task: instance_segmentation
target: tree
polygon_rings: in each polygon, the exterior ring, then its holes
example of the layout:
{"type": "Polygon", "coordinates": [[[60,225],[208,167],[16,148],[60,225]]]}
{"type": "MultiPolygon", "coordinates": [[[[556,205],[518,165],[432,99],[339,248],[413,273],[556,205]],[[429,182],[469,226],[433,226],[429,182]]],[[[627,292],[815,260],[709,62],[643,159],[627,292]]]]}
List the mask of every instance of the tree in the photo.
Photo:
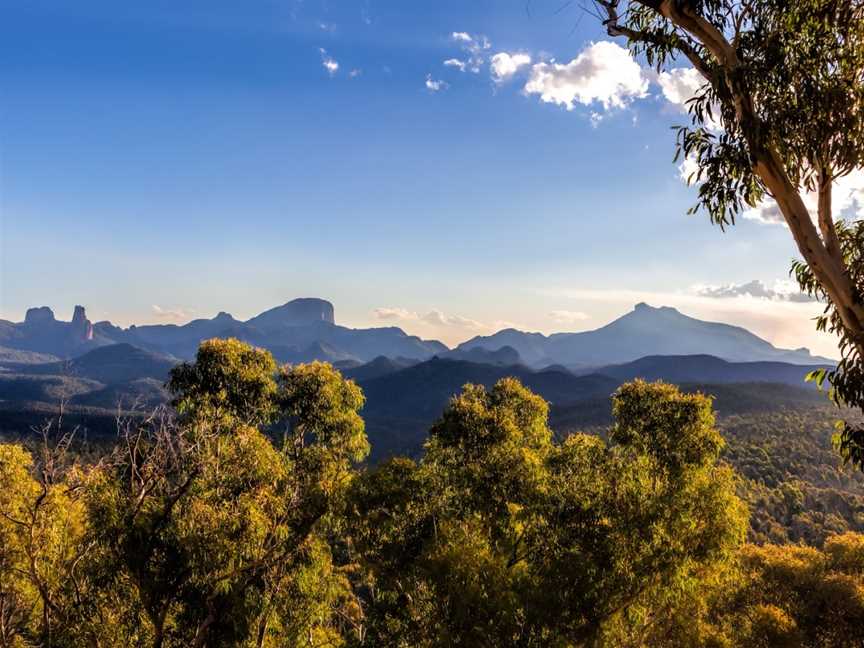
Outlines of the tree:
{"type": "MultiPolygon", "coordinates": [[[[703,210],[721,227],[733,222],[743,209],[771,197],[789,229],[805,262],[792,267],[803,290],[826,301],[825,313],[817,325],[839,335],[842,361],[829,376],[835,397],[840,403],[864,408],[864,223],[845,224],[832,206],[832,190],[837,180],[864,167],[864,4],[856,0],[598,0],[594,2],[605,14],[604,23],[610,36],[627,38],[632,50],[660,70],[680,58],[686,59],[706,82],[688,106],[693,125],[678,128],[678,152],[696,164],[690,180],[699,185],[698,200],[692,211],[703,210]],[[809,192],[815,199],[815,224],[805,201],[809,192]]],[[[845,423],[837,440],[845,456],[864,468],[864,431],[845,423]]]]}
{"type": "Polygon", "coordinates": [[[274,408],[276,363],[268,351],[253,347],[234,338],[224,339],[214,338],[201,343],[194,363],[182,363],[173,369],[167,387],[173,395],[172,405],[189,421],[205,422],[211,425],[230,425],[236,422],[251,425],[269,424],[277,413],[274,408]]]}
{"type": "Polygon", "coordinates": [[[412,646],[476,646],[667,645],[674,627],[693,633],[692,615],[703,609],[696,586],[718,579],[744,536],[747,513],[735,494],[732,471],[717,464],[722,441],[714,426],[709,398],[681,394],[671,385],[636,383],[623,387],[615,396],[616,423],[610,444],[594,436],[575,434],[556,444],[547,425],[548,404],[513,379],[503,379],[490,390],[468,384],[432,428],[422,460],[394,459],[359,479],[353,491],[352,538],[367,571],[368,638],[377,645],[412,646]]]}
{"type": "Polygon", "coordinates": [[[30,645],[60,646],[79,641],[84,644],[93,635],[76,633],[75,620],[88,589],[86,578],[80,571],[81,562],[88,559],[91,547],[85,540],[88,523],[81,493],[87,474],[69,460],[68,450],[72,435],[62,434],[56,443],[49,438],[50,427],[46,426],[41,444],[34,454],[16,444],[0,444],[0,647],[22,647],[30,645]]]}
{"type": "MultiPolygon", "coordinates": [[[[357,386],[341,377],[329,364],[317,363],[282,369],[278,375],[271,355],[234,340],[211,340],[202,345],[195,363],[179,367],[169,382],[182,417],[155,416],[125,428],[117,449],[88,491],[87,510],[99,559],[89,565],[110,598],[126,612],[113,631],[113,645],[184,646],[239,646],[340,645],[359,615],[346,574],[335,566],[328,539],[345,491],[353,478],[352,463],[363,458],[368,450],[363,423],[357,412],[364,400],[357,386]],[[271,436],[252,424],[270,421],[284,421],[283,447],[274,446],[271,436]]],[[[105,600],[94,600],[95,609],[111,604],[105,600]]]]}
{"type": "Polygon", "coordinates": [[[792,545],[745,546],[739,555],[740,573],[729,589],[729,594],[716,612],[717,626],[734,644],[768,648],[778,646],[793,648],[860,646],[864,640],[864,536],[852,533],[828,537],[822,549],[792,545]]]}

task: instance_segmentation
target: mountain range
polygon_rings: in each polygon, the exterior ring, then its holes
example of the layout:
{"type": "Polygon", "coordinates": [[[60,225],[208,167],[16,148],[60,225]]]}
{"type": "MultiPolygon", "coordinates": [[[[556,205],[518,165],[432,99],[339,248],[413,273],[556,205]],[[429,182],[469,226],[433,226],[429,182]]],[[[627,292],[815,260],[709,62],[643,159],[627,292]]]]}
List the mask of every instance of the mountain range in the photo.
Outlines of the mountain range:
{"type": "Polygon", "coordinates": [[[316,298],[298,298],[242,322],[224,311],[210,319],[196,319],[186,324],[142,325],[123,328],[106,321],[91,323],[82,306],[76,306],[71,322],[58,321],[49,307],[29,308],[22,323],[0,320],[0,360],[42,362],[76,357],[96,348],[123,343],[177,360],[192,359],[201,341],[215,337],[233,337],[270,350],[279,362],[303,362],[315,359],[327,360],[343,368],[362,365],[380,356],[417,362],[436,357],[505,366],[522,364],[535,369],[553,365],[583,372],[592,368],[631,362],[651,355],[710,355],[731,362],[773,361],[794,364],[831,363],[828,359],[812,356],[807,349],[781,349],[741,327],[695,319],[669,307],[655,308],[643,303],[616,320],[594,331],[546,335],[507,329],[488,336],[478,336],[451,349],[440,342],[412,336],[397,327],[354,329],[336,324],[333,304],[316,298]]]}
{"type": "Polygon", "coordinates": [[[423,340],[394,327],[352,329],[335,324],[333,305],[325,299],[301,298],[271,309],[245,321],[238,320],[226,312],[221,312],[212,319],[197,319],[185,324],[144,325],[121,328],[107,321],[90,323],[82,306],[76,306],[72,322],[58,321],[49,307],[30,308],[23,322],[16,323],[0,320],[0,348],[54,355],[59,359],[74,357],[101,346],[124,343],[181,360],[193,358],[201,341],[216,337],[233,337],[270,350],[279,361],[293,363],[319,359],[336,363],[361,364],[381,355],[421,360],[449,350],[440,342],[423,340]]]}
{"type": "Polygon", "coordinates": [[[456,348],[467,351],[479,348],[491,351],[507,346],[516,350],[525,364],[536,367],[556,363],[572,368],[589,367],[630,362],[649,355],[682,355],[707,354],[732,362],[776,361],[794,364],[831,363],[829,359],[812,356],[806,348],[792,350],[780,349],[742,327],[699,320],[685,315],[670,307],[653,307],[641,302],[630,312],[597,330],[575,333],[556,333],[548,336],[538,333],[527,333],[513,329],[506,329],[489,336],[478,336],[461,344],[456,348]]]}
{"type": "Polygon", "coordinates": [[[280,362],[331,361],[361,386],[367,399],[363,414],[373,449],[373,461],[393,453],[417,453],[430,426],[452,396],[468,382],[490,386],[505,376],[513,376],[551,403],[553,425],[560,431],[609,421],[609,397],[619,385],[634,378],[661,379],[718,395],[718,408],[761,410],[824,401],[815,389],[805,387],[804,376],[810,370],[832,366],[829,361],[811,356],[806,350],[780,350],[742,328],[692,319],[673,309],[639,305],[629,314],[594,332],[547,335],[509,330],[469,341],[452,350],[439,343],[410,336],[397,328],[352,329],[336,325],[332,305],[322,300],[295,300],[242,323],[226,313],[180,325],[116,327],[107,322],[89,323],[83,308],[76,308],[72,322],[58,322],[48,308],[30,309],[23,323],[0,322],[0,432],[30,429],[64,401],[67,415],[88,430],[110,431],[118,410],[149,409],[169,399],[164,386],[173,365],[193,357],[200,340],[231,335],[271,350],[280,362]]]}

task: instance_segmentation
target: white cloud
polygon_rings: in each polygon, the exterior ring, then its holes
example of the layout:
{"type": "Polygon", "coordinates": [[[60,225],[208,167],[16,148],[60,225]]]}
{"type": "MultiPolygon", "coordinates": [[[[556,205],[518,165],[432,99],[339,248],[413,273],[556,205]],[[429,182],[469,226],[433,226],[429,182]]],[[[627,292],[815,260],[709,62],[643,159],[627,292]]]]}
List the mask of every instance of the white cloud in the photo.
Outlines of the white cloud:
{"type": "Polygon", "coordinates": [[[681,110],[686,112],[686,103],[697,95],[707,82],[695,68],[676,68],[666,72],[662,72],[656,77],[665,98],[681,110]]]}
{"type": "Polygon", "coordinates": [[[394,307],[381,307],[373,309],[373,314],[376,319],[392,321],[395,320],[418,320],[420,316],[416,313],[402,308],[394,307]]]}
{"type": "Polygon", "coordinates": [[[351,78],[355,78],[359,77],[362,73],[362,70],[358,68],[351,69],[348,75],[351,78]]]}
{"type": "Polygon", "coordinates": [[[475,320],[457,315],[448,315],[436,309],[434,309],[421,318],[425,322],[437,326],[450,326],[475,330],[486,330],[488,327],[482,323],[475,320]]]}
{"type": "Polygon", "coordinates": [[[466,61],[461,60],[457,58],[451,58],[444,61],[443,65],[447,67],[453,67],[458,69],[462,72],[464,72],[467,64],[466,61]]]}
{"type": "Polygon", "coordinates": [[[797,285],[790,280],[777,280],[772,288],[757,279],[743,284],[709,285],[695,286],[693,290],[699,296],[719,299],[738,298],[750,298],[773,301],[797,302],[802,303],[816,301],[808,295],[802,293],[797,285]]]}
{"type": "Polygon", "coordinates": [[[688,155],[682,161],[678,168],[680,178],[684,183],[689,185],[695,183],[697,180],[697,175],[699,170],[699,166],[695,157],[688,155]]]}
{"type": "Polygon", "coordinates": [[[339,63],[329,55],[324,48],[319,48],[319,52],[321,56],[322,65],[331,77],[335,75],[339,68],[339,63]]]}
{"type": "Polygon", "coordinates": [[[171,309],[163,308],[155,304],[151,306],[152,313],[157,319],[174,322],[184,322],[190,320],[195,313],[195,309],[190,309],[178,307],[171,309]]]}
{"type": "Polygon", "coordinates": [[[414,311],[398,307],[383,307],[372,310],[376,319],[388,321],[416,322],[438,327],[450,327],[473,330],[489,330],[489,326],[481,322],[458,315],[447,314],[437,309],[432,310],[422,315],[414,311]]]}
{"type": "Polygon", "coordinates": [[[607,110],[611,108],[622,108],[634,99],[647,96],[648,80],[627,49],[608,41],[601,41],[590,45],[569,63],[541,62],[532,66],[530,77],[524,88],[525,94],[537,94],[543,102],[563,105],[569,110],[573,109],[576,103],[588,105],[598,102],[607,110]]]}
{"type": "MultiPolygon", "coordinates": [[[[683,113],[688,112],[688,102],[701,93],[708,83],[705,79],[695,68],[674,68],[668,71],[661,72],[656,79],[666,100],[678,110],[683,113]]],[[[720,112],[719,106],[712,104],[712,112],[705,115],[705,128],[718,134],[723,131],[722,123],[718,120],[720,112]]]]}
{"type": "Polygon", "coordinates": [[[486,51],[491,48],[491,43],[485,35],[479,34],[470,34],[466,32],[451,32],[451,39],[459,44],[464,54],[464,60],[460,59],[448,59],[448,61],[460,61],[465,66],[457,66],[462,71],[468,70],[475,74],[479,72],[486,59],[486,51]]]}
{"type": "Polygon", "coordinates": [[[510,78],[522,67],[531,63],[531,58],[528,54],[520,53],[511,54],[506,52],[500,52],[492,56],[490,63],[490,70],[493,80],[497,83],[502,83],[510,78]]]}
{"type": "MultiPolygon", "coordinates": [[[[680,110],[686,113],[686,103],[698,94],[707,82],[694,68],[676,68],[666,72],[661,72],[657,77],[657,81],[666,99],[680,110]]],[[[844,216],[858,218],[864,216],[864,169],[857,169],[851,173],[837,180],[832,188],[832,200],[835,218],[844,216]]],[[[785,226],[785,220],[774,199],[767,198],[757,206],[745,210],[741,216],[746,219],[768,224],[785,226]]],[[[695,158],[685,158],[679,166],[679,175],[685,183],[690,184],[690,178],[695,184],[698,167],[695,158]]],[[[818,194],[814,192],[802,192],[802,198],[814,222],[817,218],[818,194]]],[[[716,132],[723,131],[721,124],[715,119],[706,118],[706,127],[716,132]]]]}
{"type": "Polygon", "coordinates": [[[427,74],[426,78],[425,83],[426,88],[432,92],[437,92],[445,89],[449,87],[449,84],[442,80],[436,80],[432,78],[431,74],[427,74]]]}
{"type": "Polygon", "coordinates": [[[591,317],[587,314],[581,311],[559,310],[554,310],[549,313],[549,317],[554,321],[558,323],[569,324],[584,321],[591,317]]]}

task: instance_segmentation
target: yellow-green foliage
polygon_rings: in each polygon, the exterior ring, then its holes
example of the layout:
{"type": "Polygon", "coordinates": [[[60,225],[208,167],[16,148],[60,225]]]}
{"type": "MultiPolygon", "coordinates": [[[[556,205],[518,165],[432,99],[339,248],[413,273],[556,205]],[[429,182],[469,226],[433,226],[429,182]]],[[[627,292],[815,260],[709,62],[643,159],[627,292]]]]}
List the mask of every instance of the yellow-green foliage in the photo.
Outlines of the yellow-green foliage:
{"type": "Polygon", "coordinates": [[[798,648],[857,646],[864,644],[864,536],[852,533],[829,537],[822,548],[788,545],[744,546],[737,559],[738,573],[725,595],[715,603],[716,634],[725,638],[728,644],[764,647],[784,646],[798,648]]]}
{"type": "Polygon", "coordinates": [[[682,395],[673,386],[638,383],[624,387],[614,398],[617,421],[612,446],[595,437],[573,435],[560,445],[553,443],[544,402],[513,380],[502,380],[491,391],[468,385],[433,427],[425,455],[419,464],[395,459],[365,477],[355,490],[353,535],[374,583],[370,636],[383,645],[426,646],[451,645],[581,645],[594,642],[615,645],[654,633],[665,636],[679,608],[706,613],[694,603],[700,583],[717,579],[744,538],[747,513],[735,494],[732,471],[716,464],[723,441],[715,429],[708,398],[682,395]]]}
{"type": "Polygon", "coordinates": [[[204,343],[196,362],[176,370],[171,382],[180,417],[159,411],[142,423],[122,425],[116,449],[87,468],[66,462],[65,446],[45,442],[34,454],[18,445],[0,445],[0,647],[209,647],[442,646],[840,646],[861,644],[864,625],[864,535],[831,536],[822,548],[743,545],[747,512],[735,493],[739,482],[731,469],[718,461],[723,445],[707,397],[683,394],[669,385],[637,382],[623,386],[614,397],[615,425],[608,441],[579,433],[557,443],[547,424],[548,404],[513,379],[502,380],[490,390],[468,384],[435,422],[421,460],[395,458],[372,470],[357,469],[369,449],[361,416],[363,392],[326,362],[277,369],[270,355],[233,340],[204,343]]]}
{"type": "Polygon", "coordinates": [[[84,509],[77,493],[79,474],[70,472],[66,481],[55,483],[43,472],[47,466],[35,466],[31,454],[18,445],[0,445],[0,616],[0,645],[25,645],[39,637],[54,637],[63,631],[75,592],[74,567],[82,555],[86,521],[84,509]]]}

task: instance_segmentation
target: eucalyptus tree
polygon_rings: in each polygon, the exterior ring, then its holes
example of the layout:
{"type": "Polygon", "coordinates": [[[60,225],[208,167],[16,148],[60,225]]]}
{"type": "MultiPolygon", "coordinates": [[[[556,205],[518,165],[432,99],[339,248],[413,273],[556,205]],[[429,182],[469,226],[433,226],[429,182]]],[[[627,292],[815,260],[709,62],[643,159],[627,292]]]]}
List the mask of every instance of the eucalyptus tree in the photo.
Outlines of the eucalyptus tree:
{"type": "MultiPolygon", "coordinates": [[[[746,209],[773,199],[804,260],[792,267],[803,290],[825,301],[826,307],[816,326],[837,334],[843,360],[827,375],[838,403],[864,407],[864,223],[843,221],[832,200],[832,190],[844,176],[861,172],[864,165],[864,1],[853,0],[594,0],[610,36],[626,38],[632,51],[661,71],[682,60],[689,62],[705,82],[687,105],[692,124],[677,129],[678,154],[686,157],[694,167],[689,181],[698,185],[698,199],[691,211],[705,211],[712,222],[725,228],[746,209]]],[[[838,442],[845,458],[864,466],[864,431],[843,423],[838,442]]]]}
{"type": "Polygon", "coordinates": [[[557,444],[547,424],[548,405],[512,378],[502,380],[490,390],[468,384],[433,426],[421,461],[395,458],[354,482],[351,535],[368,578],[360,591],[365,603],[368,645],[409,646],[504,646],[695,645],[701,597],[727,568],[746,531],[746,510],[736,495],[732,470],[717,463],[723,441],[715,427],[709,398],[682,394],[673,386],[640,382],[625,386],[614,396],[616,421],[609,443],[595,436],[576,434],[557,444]]]}

